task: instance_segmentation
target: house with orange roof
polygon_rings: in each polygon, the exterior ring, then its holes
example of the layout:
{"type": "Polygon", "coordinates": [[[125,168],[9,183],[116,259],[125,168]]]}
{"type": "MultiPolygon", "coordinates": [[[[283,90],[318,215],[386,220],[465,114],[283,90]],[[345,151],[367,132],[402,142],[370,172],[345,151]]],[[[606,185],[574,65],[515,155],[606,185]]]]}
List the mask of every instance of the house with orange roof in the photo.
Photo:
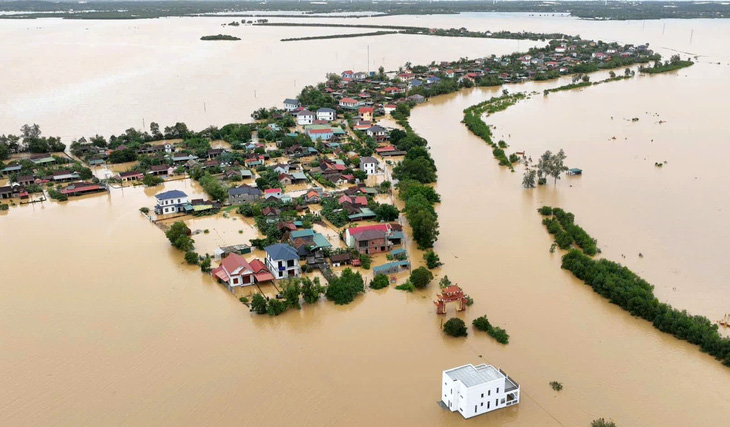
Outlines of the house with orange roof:
{"type": "Polygon", "coordinates": [[[254,285],[254,272],[250,264],[246,261],[244,257],[236,253],[231,253],[223,259],[218,267],[212,271],[212,275],[222,283],[225,283],[231,292],[236,287],[254,285]]]}

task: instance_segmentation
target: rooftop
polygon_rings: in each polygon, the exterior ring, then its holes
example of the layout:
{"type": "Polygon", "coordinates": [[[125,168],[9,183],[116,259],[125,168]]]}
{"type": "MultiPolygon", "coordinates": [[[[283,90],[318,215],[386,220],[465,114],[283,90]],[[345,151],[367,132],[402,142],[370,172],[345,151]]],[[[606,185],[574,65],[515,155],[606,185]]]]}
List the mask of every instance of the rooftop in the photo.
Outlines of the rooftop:
{"type": "Polygon", "coordinates": [[[459,367],[443,372],[451,379],[454,381],[460,380],[466,387],[471,387],[475,386],[499,379],[506,377],[491,365],[482,364],[475,366],[470,364],[459,367]]]}
{"type": "Polygon", "coordinates": [[[160,193],[155,196],[158,200],[172,199],[177,198],[186,198],[187,194],[179,190],[171,190],[166,192],[160,193]]]}

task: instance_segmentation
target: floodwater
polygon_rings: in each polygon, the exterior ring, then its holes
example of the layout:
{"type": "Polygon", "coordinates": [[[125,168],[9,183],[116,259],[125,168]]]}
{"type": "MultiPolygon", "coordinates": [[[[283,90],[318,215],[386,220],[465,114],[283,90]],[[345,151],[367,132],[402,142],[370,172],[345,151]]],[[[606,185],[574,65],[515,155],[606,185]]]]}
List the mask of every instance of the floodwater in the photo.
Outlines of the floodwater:
{"type": "MultiPolygon", "coordinates": [[[[668,75],[645,77],[527,100],[488,119],[514,148],[536,157],[546,149],[566,149],[570,165],[583,168],[585,175],[535,190],[522,190],[520,168],[513,174],[497,166],[489,148],[460,125],[463,108],[499,93],[501,89],[471,90],[433,100],[413,111],[411,123],[429,142],[439,170],[441,235],[436,248],[445,264],[441,271],[463,287],[476,301],[461,317],[469,320],[484,314],[512,335],[506,347],[478,333],[459,341],[443,336],[432,302],[435,289],[409,294],[391,288],[372,292],[342,308],[325,301],[275,318],[251,315],[235,297],[184,261],[158,229],[138,212],[161,188],[128,187],[65,202],[14,207],[0,216],[0,379],[0,417],[5,425],[89,424],[356,425],[462,425],[463,419],[438,407],[440,370],[462,364],[485,361],[506,370],[522,387],[522,404],[476,419],[486,425],[586,425],[597,417],[613,418],[619,425],[725,425],[730,417],[730,371],[693,346],[661,333],[606,302],[559,267],[559,253],[549,254],[550,239],[534,209],[543,203],[564,205],[598,241],[605,257],[625,263],[655,284],[660,299],[710,317],[730,310],[727,283],[727,208],[727,128],[722,127],[728,90],[727,21],[592,22],[561,18],[469,14],[457,16],[367,18],[374,22],[446,27],[578,32],[582,35],[669,47],[704,55],[696,66],[668,75]],[[559,380],[566,388],[557,394],[547,384],[559,380]],[[653,162],[668,161],[660,170],[653,162]]],[[[194,128],[246,119],[254,107],[276,104],[331,71],[364,68],[367,48],[388,67],[516,50],[518,42],[405,36],[281,44],[278,38],[327,33],[330,29],[237,28],[245,40],[231,44],[198,42],[200,35],[227,32],[215,18],[115,22],[41,20],[0,22],[0,55],[8,59],[0,101],[0,133],[13,132],[25,122],[38,122],[46,134],[72,136],[117,133],[144,120],[167,125],[182,119],[194,128]]],[[[196,237],[204,251],[256,232],[239,218],[193,219],[193,228],[211,230],[196,237]]],[[[201,196],[201,188],[184,179],[163,186],[201,196]]],[[[556,82],[509,88],[540,91],[556,82]]]]}

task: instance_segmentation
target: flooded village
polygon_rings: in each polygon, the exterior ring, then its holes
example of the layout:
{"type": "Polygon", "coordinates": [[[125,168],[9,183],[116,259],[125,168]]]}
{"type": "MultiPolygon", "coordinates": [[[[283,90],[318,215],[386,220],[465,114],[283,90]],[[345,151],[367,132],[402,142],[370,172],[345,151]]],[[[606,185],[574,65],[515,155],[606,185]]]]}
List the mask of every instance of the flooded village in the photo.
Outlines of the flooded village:
{"type": "MultiPolygon", "coordinates": [[[[591,395],[579,410],[571,409],[550,390],[536,391],[557,378],[569,388],[580,383],[578,372],[541,373],[536,364],[537,349],[550,346],[545,331],[513,316],[509,294],[518,293],[527,301],[554,298],[571,306],[591,330],[554,331],[561,340],[579,342],[592,334],[611,334],[623,324],[620,341],[676,367],[696,363],[695,378],[715,373],[711,389],[729,381],[722,364],[691,346],[664,335],[587,292],[580,302],[570,303],[570,289],[529,289],[528,285],[551,281],[570,288],[557,265],[525,272],[518,286],[511,277],[521,266],[511,257],[500,274],[500,245],[510,245],[509,232],[523,245],[525,261],[545,258],[550,241],[529,245],[514,226],[498,227],[510,213],[487,213],[483,199],[456,198],[466,187],[477,189],[487,177],[511,194],[504,200],[519,200],[525,192],[544,192],[524,212],[535,222],[535,207],[557,202],[552,179],[532,191],[519,185],[530,158],[538,159],[545,148],[522,143],[514,126],[504,135],[499,113],[485,113],[501,157],[463,125],[463,109],[519,91],[531,97],[503,114],[562,95],[543,96],[543,91],[607,78],[605,85],[570,94],[576,103],[590,91],[605,91],[643,78],[639,67],[680,69],[680,57],[660,56],[650,44],[614,44],[569,37],[511,53],[457,59],[459,54],[394,67],[330,69],[325,81],[290,90],[271,107],[262,102],[235,123],[194,129],[183,123],[147,123],[111,137],[75,135],[65,148],[32,125],[6,140],[10,151],[2,166],[3,239],[21,239],[22,230],[50,215],[56,223],[36,227],[37,233],[64,233],[47,246],[53,253],[98,253],[96,261],[122,258],[79,290],[39,302],[38,309],[63,312],[57,303],[91,295],[98,302],[113,294],[159,325],[165,347],[149,349],[159,356],[210,347],[209,357],[187,355],[177,369],[201,369],[199,378],[172,378],[167,370],[148,373],[155,384],[172,387],[217,378],[201,391],[238,390],[241,380],[261,384],[284,381],[283,359],[266,360],[273,351],[299,352],[302,363],[317,367],[286,386],[288,391],[305,393],[304,380],[323,376],[334,386],[339,374],[363,387],[357,394],[375,403],[379,383],[409,363],[415,352],[434,350],[427,360],[415,362],[422,376],[469,362],[502,365],[516,380],[491,366],[483,368],[520,390],[521,405],[488,414],[494,425],[580,424],[602,416],[650,426],[671,391],[658,392],[663,397],[642,401],[651,408],[637,415],[632,402],[641,393],[639,388],[608,409],[600,404],[620,382],[591,395]],[[444,321],[453,317],[470,321],[484,314],[510,332],[510,345],[504,345],[470,327],[470,340],[481,348],[475,351],[442,334],[444,321]],[[400,360],[372,379],[354,378],[346,359],[370,372],[378,371],[383,354],[400,360]],[[93,233],[93,242],[72,242],[78,233],[93,233]],[[512,286],[482,289],[485,278],[512,286]],[[361,349],[370,342],[389,350],[361,349]],[[468,141],[470,146],[454,149],[457,139],[468,141]],[[466,274],[482,265],[490,272],[466,274]],[[184,337],[189,331],[199,338],[194,342],[184,337]],[[458,105],[442,114],[441,105],[458,105]],[[449,237],[460,222],[464,229],[449,237]],[[93,285],[106,282],[107,292],[93,285]],[[487,241],[503,243],[486,249],[487,241]],[[166,308],[154,315],[158,302],[166,308]],[[443,302],[459,301],[458,308],[443,302]],[[356,357],[348,346],[361,350],[356,357]],[[325,365],[335,370],[330,378],[325,365]]],[[[451,425],[457,422],[433,403],[439,387],[431,377],[407,403],[421,414],[407,419],[388,409],[378,417],[348,404],[333,419],[358,425],[376,419],[451,425]]],[[[122,415],[123,406],[105,405],[101,396],[133,388],[134,381],[120,374],[113,385],[100,384],[73,393],[101,410],[85,420],[61,408],[35,416],[35,421],[88,422],[118,416],[130,420],[149,419],[154,407],[122,415]]],[[[152,389],[128,402],[157,401],[157,407],[168,407],[164,421],[188,422],[212,416],[213,422],[225,424],[243,419],[239,408],[220,409],[220,401],[208,400],[203,411],[180,411],[181,402],[196,402],[196,397],[159,397],[152,389]]],[[[247,408],[245,422],[291,422],[285,414],[273,414],[276,392],[270,389],[259,396],[242,392],[258,409],[247,408]]],[[[109,318],[76,342],[117,336],[120,346],[142,339],[124,324],[109,318]]],[[[711,424],[729,409],[725,398],[709,393],[704,420],[711,424]]],[[[578,147],[566,146],[568,167],[594,173],[589,161],[572,162],[578,147]]],[[[577,349],[580,373],[593,372],[591,349],[577,349]]],[[[82,325],[96,317],[91,305],[67,320],[82,325]]],[[[331,392],[319,391],[296,406],[302,408],[320,399],[338,400],[331,392]]],[[[38,292],[35,285],[3,292],[25,299],[38,292]]],[[[115,359],[111,343],[85,356],[115,359]]],[[[560,186],[580,186],[582,177],[563,174],[560,186]]],[[[134,371],[146,371],[141,353],[128,360],[134,371]]],[[[28,383],[36,388],[48,381],[39,371],[28,383]]],[[[573,324],[569,316],[555,314],[555,324],[573,324]]],[[[24,414],[12,405],[7,408],[11,421],[24,414]]],[[[646,374],[666,386],[657,367],[646,374]]],[[[605,248],[601,231],[598,245],[617,261],[613,248],[605,248]]],[[[21,317],[31,314],[18,307],[6,312],[21,317]]],[[[595,372],[591,381],[608,381],[604,374],[595,372]]],[[[322,423],[322,417],[311,415],[306,423],[322,423]]],[[[549,362],[561,357],[559,351],[545,356],[549,362]]],[[[86,382],[104,368],[93,367],[86,382]]],[[[131,312],[120,317],[135,325],[131,312]]],[[[544,238],[538,219],[535,234],[544,238]]],[[[69,346],[67,357],[79,357],[69,346]]],[[[11,366],[28,367],[18,359],[11,366]]]]}

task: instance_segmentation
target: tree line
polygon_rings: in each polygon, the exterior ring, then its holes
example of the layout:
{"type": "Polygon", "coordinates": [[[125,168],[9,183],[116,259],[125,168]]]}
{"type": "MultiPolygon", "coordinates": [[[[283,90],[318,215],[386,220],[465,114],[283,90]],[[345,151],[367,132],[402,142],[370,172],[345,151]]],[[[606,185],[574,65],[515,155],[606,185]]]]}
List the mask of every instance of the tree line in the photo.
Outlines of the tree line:
{"type": "MultiPolygon", "coordinates": [[[[572,249],[562,257],[562,268],[571,272],[574,276],[590,286],[594,291],[633,315],[651,322],[656,329],[671,334],[677,338],[699,346],[701,350],[715,357],[725,365],[730,367],[730,339],[720,335],[717,326],[704,316],[693,315],[684,310],[679,310],[666,303],[660,302],[653,293],[653,286],[625,266],[605,259],[594,259],[587,255],[592,251],[589,241],[595,243],[583,230],[576,226],[577,234],[584,243],[583,251],[576,249],[572,249]]],[[[552,214],[563,228],[574,224],[574,215],[557,208],[542,207],[540,212],[545,215],[552,214]]]]}

